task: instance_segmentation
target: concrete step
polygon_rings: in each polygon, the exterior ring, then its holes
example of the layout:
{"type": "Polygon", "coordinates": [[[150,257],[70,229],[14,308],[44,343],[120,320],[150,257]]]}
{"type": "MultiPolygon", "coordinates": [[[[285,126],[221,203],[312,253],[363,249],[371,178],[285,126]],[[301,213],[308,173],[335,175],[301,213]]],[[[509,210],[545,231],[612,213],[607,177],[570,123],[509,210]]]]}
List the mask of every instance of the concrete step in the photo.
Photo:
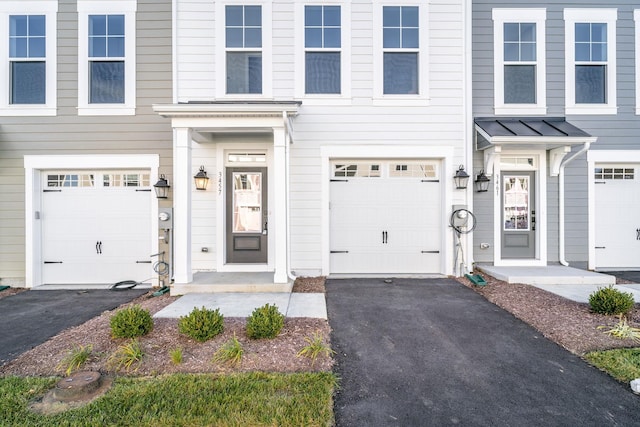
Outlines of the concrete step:
{"type": "Polygon", "coordinates": [[[595,285],[606,285],[615,284],[616,280],[615,276],[559,265],[555,265],[528,267],[513,267],[486,265],[479,264],[476,268],[497,279],[510,283],[520,283],[534,285],[578,285],[582,284],[595,285]]]}

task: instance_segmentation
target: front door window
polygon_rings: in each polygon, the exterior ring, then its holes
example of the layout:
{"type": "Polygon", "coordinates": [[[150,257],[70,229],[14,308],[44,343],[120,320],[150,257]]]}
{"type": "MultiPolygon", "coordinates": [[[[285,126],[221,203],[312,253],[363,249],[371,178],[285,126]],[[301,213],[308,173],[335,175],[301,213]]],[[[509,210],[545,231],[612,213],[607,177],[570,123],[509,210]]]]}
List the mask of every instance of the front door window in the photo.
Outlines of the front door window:
{"type": "Polygon", "coordinates": [[[233,174],[233,183],[234,187],[233,194],[233,233],[239,233],[243,232],[252,233],[257,233],[262,232],[262,174],[258,172],[254,173],[247,173],[237,172],[233,174]]]}
{"type": "Polygon", "coordinates": [[[503,204],[504,214],[503,212],[504,230],[520,230],[527,231],[531,228],[530,221],[530,209],[529,200],[530,176],[512,176],[510,177],[505,177],[503,195],[504,199],[503,204]]]}

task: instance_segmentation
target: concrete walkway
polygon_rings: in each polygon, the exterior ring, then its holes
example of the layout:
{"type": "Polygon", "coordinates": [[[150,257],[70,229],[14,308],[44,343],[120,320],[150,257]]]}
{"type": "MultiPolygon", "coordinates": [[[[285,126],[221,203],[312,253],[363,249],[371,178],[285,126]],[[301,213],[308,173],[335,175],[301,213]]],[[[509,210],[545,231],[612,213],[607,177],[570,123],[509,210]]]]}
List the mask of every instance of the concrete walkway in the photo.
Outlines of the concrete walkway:
{"type": "MultiPolygon", "coordinates": [[[[532,284],[530,285],[544,290],[574,301],[582,303],[588,303],[590,295],[597,290],[606,286],[602,285],[574,284],[562,284],[558,285],[550,284],[532,284]]],[[[636,302],[640,302],[640,284],[625,284],[623,285],[614,285],[613,287],[623,292],[630,293],[632,294],[636,302]]]]}
{"type": "Polygon", "coordinates": [[[301,293],[273,292],[271,293],[220,293],[188,294],[181,297],[154,315],[157,318],[177,318],[186,315],[195,308],[205,307],[211,309],[219,308],[221,313],[226,317],[248,317],[257,308],[267,304],[276,305],[279,311],[287,317],[305,317],[327,319],[327,313],[325,299],[325,295],[321,293],[301,293]]]}
{"type": "Polygon", "coordinates": [[[535,330],[470,289],[451,279],[414,280],[395,279],[389,284],[380,279],[327,280],[327,305],[332,334],[332,347],[336,352],[336,373],[341,379],[334,406],[337,426],[438,426],[451,425],[474,426],[638,426],[640,397],[633,394],[628,386],[620,383],[545,338],[535,330]]]}

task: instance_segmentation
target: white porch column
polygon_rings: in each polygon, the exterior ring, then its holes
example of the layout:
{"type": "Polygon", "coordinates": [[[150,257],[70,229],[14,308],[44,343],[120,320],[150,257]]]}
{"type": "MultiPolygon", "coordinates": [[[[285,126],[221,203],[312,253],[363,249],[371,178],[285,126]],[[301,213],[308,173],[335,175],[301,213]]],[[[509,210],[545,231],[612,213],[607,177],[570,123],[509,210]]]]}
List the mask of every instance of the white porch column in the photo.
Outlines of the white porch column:
{"type": "Polygon", "coordinates": [[[285,283],[288,281],[287,266],[287,228],[286,216],[287,202],[286,191],[286,167],[287,169],[285,149],[286,145],[285,130],[283,126],[282,128],[273,128],[274,157],[273,161],[274,175],[274,181],[271,187],[274,191],[274,199],[275,205],[273,209],[274,215],[272,219],[275,223],[275,231],[274,248],[275,252],[274,269],[274,283],[285,283]]]}
{"type": "Polygon", "coordinates": [[[191,155],[192,147],[191,128],[176,128],[174,138],[173,180],[174,232],[173,252],[174,266],[174,277],[175,283],[185,284],[193,281],[191,257],[191,236],[192,232],[191,215],[192,186],[191,167],[192,162],[191,155]]]}

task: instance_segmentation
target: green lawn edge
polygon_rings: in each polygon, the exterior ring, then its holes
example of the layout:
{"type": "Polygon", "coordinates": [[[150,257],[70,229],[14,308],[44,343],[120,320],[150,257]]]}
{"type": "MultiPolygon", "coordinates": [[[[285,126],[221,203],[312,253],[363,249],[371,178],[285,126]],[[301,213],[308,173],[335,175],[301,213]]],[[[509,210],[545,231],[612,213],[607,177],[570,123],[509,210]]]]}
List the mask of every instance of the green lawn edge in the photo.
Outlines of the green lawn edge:
{"type": "Polygon", "coordinates": [[[85,406],[53,415],[43,415],[32,412],[29,408],[30,403],[42,398],[46,392],[56,385],[60,378],[24,377],[0,377],[0,426],[94,426],[98,425],[175,426],[213,425],[220,426],[330,426],[334,424],[333,405],[333,394],[338,385],[337,377],[331,372],[297,373],[269,373],[254,372],[224,375],[212,374],[176,374],[151,377],[116,377],[112,386],[107,393],[85,406]]]}
{"type": "Polygon", "coordinates": [[[616,379],[627,384],[632,380],[640,377],[640,348],[624,348],[620,349],[615,349],[600,351],[595,351],[585,354],[584,357],[587,361],[596,367],[606,372],[616,379]]]}

